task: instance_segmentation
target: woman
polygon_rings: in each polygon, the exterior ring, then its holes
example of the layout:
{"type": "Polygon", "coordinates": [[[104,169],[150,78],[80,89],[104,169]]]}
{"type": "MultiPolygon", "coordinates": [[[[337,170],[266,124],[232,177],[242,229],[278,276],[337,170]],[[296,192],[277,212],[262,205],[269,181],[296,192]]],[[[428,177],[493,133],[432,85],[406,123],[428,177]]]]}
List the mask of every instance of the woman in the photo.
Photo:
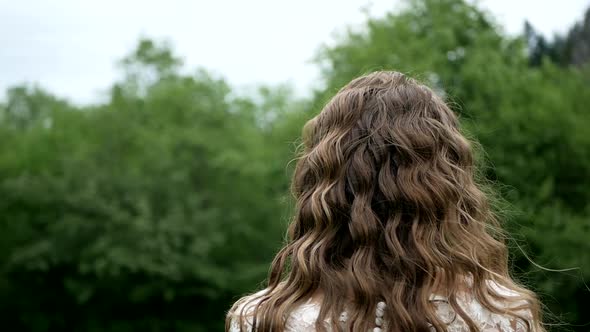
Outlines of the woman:
{"type": "Polygon", "coordinates": [[[272,262],[267,289],[241,299],[229,311],[225,330],[232,331],[541,331],[539,303],[534,294],[510,278],[507,262],[507,251],[496,219],[490,210],[486,196],[474,181],[474,160],[470,142],[460,133],[457,118],[442,99],[425,86],[399,73],[380,71],[355,79],[339,91],[317,116],[309,121],[303,128],[304,150],[297,163],[292,182],[292,189],[297,202],[294,220],[290,223],[288,242],[272,262]]]}

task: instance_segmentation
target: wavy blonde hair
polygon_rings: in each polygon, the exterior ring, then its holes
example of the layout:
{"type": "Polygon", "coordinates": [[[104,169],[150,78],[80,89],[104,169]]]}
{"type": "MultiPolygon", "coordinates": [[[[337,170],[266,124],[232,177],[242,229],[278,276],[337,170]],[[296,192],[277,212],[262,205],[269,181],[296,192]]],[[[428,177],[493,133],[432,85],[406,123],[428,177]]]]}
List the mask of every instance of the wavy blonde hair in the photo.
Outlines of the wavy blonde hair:
{"type": "MultiPolygon", "coordinates": [[[[528,331],[541,331],[539,303],[532,292],[517,284],[509,275],[507,250],[498,220],[491,211],[487,197],[474,179],[474,160],[471,143],[460,133],[458,119],[441,98],[427,87],[400,73],[381,71],[357,78],[341,89],[315,118],[311,119],[303,128],[304,150],[298,160],[292,181],[292,190],[296,200],[295,216],[288,229],[288,241],[272,262],[268,280],[268,291],[257,297],[252,315],[254,332],[283,331],[288,316],[302,301],[321,293],[321,308],[316,324],[317,331],[326,331],[325,320],[329,320],[333,330],[367,331],[374,326],[377,301],[387,302],[385,314],[388,331],[446,331],[446,325],[437,314],[430,295],[443,293],[448,299],[448,303],[473,332],[478,330],[477,324],[458,303],[458,295],[467,287],[471,296],[491,312],[509,316],[525,325],[528,331]],[[490,281],[519,295],[515,298],[506,296],[489,285],[490,281]],[[527,315],[523,315],[522,306],[498,305],[515,300],[526,303],[527,315]],[[349,316],[345,327],[337,321],[344,310],[349,316]]],[[[239,316],[244,331],[244,302],[253,300],[245,298],[229,311],[239,316]]],[[[226,322],[226,331],[230,325],[231,313],[226,322]]]]}

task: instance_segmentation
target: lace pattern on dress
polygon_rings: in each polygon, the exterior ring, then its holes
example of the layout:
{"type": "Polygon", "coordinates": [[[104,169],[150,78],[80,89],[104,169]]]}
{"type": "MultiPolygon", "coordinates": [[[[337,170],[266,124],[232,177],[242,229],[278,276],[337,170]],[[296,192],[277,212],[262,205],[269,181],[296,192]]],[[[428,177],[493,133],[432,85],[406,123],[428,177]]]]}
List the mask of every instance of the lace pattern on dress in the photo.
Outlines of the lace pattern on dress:
{"type": "MultiPolygon", "coordinates": [[[[519,320],[514,320],[511,316],[496,314],[491,312],[481,305],[478,301],[471,297],[467,296],[458,298],[459,305],[475,323],[479,325],[480,332],[523,332],[527,331],[526,325],[519,320]]],[[[287,321],[285,332],[315,332],[315,323],[320,311],[320,304],[308,301],[292,311],[287,321]]],[[[448,323],[447,327],[447,331],[452,332],[469,332],[469,327],[465,322],[451,307],[445,297],[434,295],[430,298],[436,305],[437,314],[443,321],[448,323]]],[[[251,315],[256,304],[255,301],[250,301],[245,311],[246,316],[245,319],[247,332],[252,332],[252,319],[251,315]]],[[[239,313],[243,307],[239,307],[231,321],[230,332],[241,332],[239,324],[239,313]]],[[[503,287],[496,285],[491,285],[492,288],[501,295],[509,297],[515,297],[519,295],[503,287]]],[[[520,314],[530,321],[532,319],[530,311],[523,309],[520,314]]],[[[527,304],[523,301],[517,301],[509,306],[516,308],[527,304]]],[[[342,313],[340,320],[346,322],[346,313],[342,313]]],[[[264,291],[252,295],[252,298],[262,295],[264,291]]],[[[326,326],[330,332],[330,323],[326,320],[326,326]]],[[[377,326],[374,330],[378,330],[377,326]]]]}

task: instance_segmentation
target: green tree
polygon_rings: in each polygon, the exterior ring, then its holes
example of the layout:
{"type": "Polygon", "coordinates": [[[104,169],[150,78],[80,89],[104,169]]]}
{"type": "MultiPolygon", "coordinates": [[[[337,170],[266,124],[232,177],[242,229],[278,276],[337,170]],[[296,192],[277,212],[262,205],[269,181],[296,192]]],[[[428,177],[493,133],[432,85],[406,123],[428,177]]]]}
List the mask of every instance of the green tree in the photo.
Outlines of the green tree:
{"type": "Polygon", "coordinates": [[[123,61],[126,78],[113,86],[110,103],[76,109],[40,91],[21,88],[11,90],[1,126],[0,181],[0,225],[9,236],[2,243],[0,289],[2,311],[11,315],[7,325],[22,330],[172,330],[209,331],[223,326],[224,312],[235,296],[265,277],[267,263],[280,241],[284,226],[281,220],[286,183],[283,159],[289,152],[268,139],[277,135],[272,126],[286,111],[289,90],[264,88],[256,100],[233,95],[225,82],[201,70],[192,75],[180,75],[180,63],[165,46],[143,39],[134,53],[123,61]],[[48,122],[50,126],[34,124],[48,122]]]}
{"type": "Polygon", "coordinates": [[[531,65],[536,66],[540,66],[544,58],[548,58],[553,62],[562,66],[574,65],[579,67],[587,64],[590,59],[590,6],[581,21],[575,23],[565,35],[554,35],[552,40],[548,41],[544,36],[537,32],[529,22],[525,22],[524,32],[528,45],[529,57],[531,65]]]}

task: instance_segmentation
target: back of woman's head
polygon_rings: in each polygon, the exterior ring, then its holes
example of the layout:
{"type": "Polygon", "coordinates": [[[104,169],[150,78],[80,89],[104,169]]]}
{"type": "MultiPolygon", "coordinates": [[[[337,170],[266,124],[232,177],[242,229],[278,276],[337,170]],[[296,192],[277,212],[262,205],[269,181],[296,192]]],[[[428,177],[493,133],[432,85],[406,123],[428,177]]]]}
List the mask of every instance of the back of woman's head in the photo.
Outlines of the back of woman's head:
{"type": "Polygon", "coordinates": [[[488,199],[474,180],[474,160],[471,143],[460,133],[457,118],[442,99],[425,86],[397,72],[376,72],[354,80],[340,90],[316,117],[306,124],[303,131],[303,150],[298,160],[291,187],[296,200],[295,216],[289,228],[288,242],[274,259],[269,278],[269,292],[258,300],[255,312],[257,331],[280,331],[285,323],[285,317],[303,299],[321,293],[321,309],[316,328],[323,329],[322,321],[329,317],[338,328],[356,331],[368,331],[374,324],[374,312],[378,301],[386,302],[387,329],[393,331],[424,331],[433,326],[441,331],[445,328],[430,297],[436,293],[446,296],[451,307],[476,331],[476,325],[457,303],[457,295],[466,290],[491,312],[500,312],[525,320],[519,314],[497,305],[505,297],[488,285],[491,281],[517,293],[534,304],[533,315],[539,314],[533,294],[515,284],[508,274],[506,248],[500,236],[498,224],[488,205],[488,199]],[[348,312],[347,328],[337,325],[339,313],[348,312]]]}

